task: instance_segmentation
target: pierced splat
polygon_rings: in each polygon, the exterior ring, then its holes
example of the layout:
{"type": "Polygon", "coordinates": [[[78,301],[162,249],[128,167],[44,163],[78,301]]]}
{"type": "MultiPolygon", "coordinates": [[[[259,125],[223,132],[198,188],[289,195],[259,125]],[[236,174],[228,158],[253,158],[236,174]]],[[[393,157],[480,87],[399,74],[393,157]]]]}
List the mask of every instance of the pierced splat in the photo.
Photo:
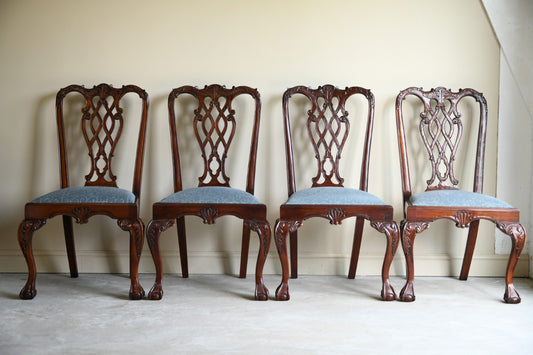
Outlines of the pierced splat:
{"type": "MultiPolygon", "coordinates": [[[[194,112],[194,130],[197,141],[200,147],[204,165],[204,169],[203,173],[199,178],[199,186],[230,186],[230,178],[226,175],[225,164],[230,146],[234,137],[236,128],[235,111],[232,106],[233,100],[236,96],[243,94],[249,94],[255,97],[255,93],[242,87],[227,89],[220,85],[210,85],[200,89],[190,86],[185,86],[173,91],[169,99],[173,101],[179,94],[189,94],[194,96],[198,101],[198,105],[194,112]]],[[[173,102],[171,105],[173,111],[173,102]]]]}
{"type": "MultiPolygon", "coordinates": [[[[420,88],[411,88],[405,91],[401,99],[410,94],[420,97],[424,107],[420,115],[419,130],[431,164],[431,176],[427,181],[427,190],[448,189],[457,189],[459,182],[455,175],[454,163],[463,132],[463,124],[461,120],[461,114],[458,110],[458,105],[461,99],[466,96],[474,97],[481,105],[481,114],[480,127],[484,130],[486,115],[486,105],[483,96],[477,92],[470,89],[462,89],[457,92],[453,92],[443,87],[439,87],[425,93],[420,88]]],[[[477,169],[483,164],[483,158],[478,156],[477,169]]]]}
{"type": "MultiPolygon", "coordinates": [[[[60,91],[57,97],[58,118],[62,127],[63,114],[62,110],[63,99],[68,93],[74,91],[83,95],[85,99],[85,105],[82,109],[81,124],[82,133],[87,146],[90,160],[90,171],[85,177],[85,186],[110,186],[117,187],[116,178],[113,172],[111,162],[124,125],[123,114],[123,109],[120,105],[121,98],[129,92],[135,92],[141,95],[146,95],[133,86],[125,86],[120,89],[116,89],[107,84],[101,84],[90,89],[75,85],[70,86],[60,91]]],[[[68,185],[65,181],[66,177],[63,177],[64,186],[68,185]]],[[[66,174],[66,166],[64,174],[66,174]]]]}
{"type": "Polygon", "coordinates": [[[317,175],[312,179],[313,187],[322,186],[343,186],[344,179],[339,175],[339,164],[344,146],[350,130],[349,114],[345,107],[346,102],[349,97],[357,93],[363,94],[371,103],[370,114],[373,114],[373,97],[369,91],[365,89],[355,87],[343,89],[338,89],[331,85],[324,85],[316,89],[312,89],[301,86],[291,89],[286,92],[287,98],[296,93],[303,94],[311,101],[312,107],[308,112],[307,123],[308,133],[312,143],[317,161],[317,175]]]}
{"type": "Polygon", "coordinates": [[[123,124],[122,109],[119,105],[119,98],[106,96],[106,92],[102,91],[102,95],[96,96],[87,101],[87,105],[83,109],[82,129],[85,140],[89,149],[89,156],[91,160],[91,170],[86,177],[86,185],[109,185],[116,186],[116,178],[111,169],[111,160],[117,143],[122,132],[123,124]]]}

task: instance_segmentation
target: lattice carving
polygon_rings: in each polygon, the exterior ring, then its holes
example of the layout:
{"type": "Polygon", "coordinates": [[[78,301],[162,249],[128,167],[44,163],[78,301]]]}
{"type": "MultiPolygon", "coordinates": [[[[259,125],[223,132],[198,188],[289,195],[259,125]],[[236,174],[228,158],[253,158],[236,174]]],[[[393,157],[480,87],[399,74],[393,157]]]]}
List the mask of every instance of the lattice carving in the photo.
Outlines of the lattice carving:
{"type": "Polygon", "coordinates": [[[339,169],[339,164],[344,146],[348,137],[350,130],[349,114],[345,107],[346,102],[349,97],[357,93],[363,94],[369,100],[371,113],[373,116],[374,101],[373,96],[369,90],[357,87],[353,87],[344,89],[338,89],[331,85],[326,85],[313,89],[300,86],[290,89],[286,93],[289,97],[296,93],[304,94],[311,102],[312,107],[307,113],[307,126],[308,134],[313,145],[317,162],[317,175],[312,179],[313,187],[320,186],[343,186],[344,179],[340,176],[339,169]]]}
{"type": "Polygon", "coordinates": [[[350,124],[347,118],[348,114],[344,107],[345,101],[339,95],[343,93],[330,85],[326,85],[314,90],[311,95],[308,95],[312,102],[312,107],[308,112],[307,128],[314,148],[318,166],[317,174],[313,179],[313,186],[321,184],[325,185],[330,184],[343,186],[343,179],[339,174],[338,164],[350,129],[350,124]]]}
{"type": "Polygon", "coordinates": [[[218,90],[214,89],[211,95],[199,98],[199,103],[198,107],[195,111],[194,128],[196,136],[201,148],[205,166],[204,174],[198,179],[208,186],[210,181],[216,181],[224,185],[229,185],[229,178],[225,173],[225,161],[227,157],[227,153],[234,136],[236,125],[234,116],[235,112],[231,106],[231,99],[226,99],[218,90]]]}
{"type": "MultiPolygon", "coordinates": [[[[147,94],[141,89],[133,85],[122,86],[116,89],[107,84],[101,84],[91,89],[87,89],[79,85],[71,85],[59,91],[57,97],[58,118],[60,126],[60,140],[64,139],[62,130],[63,126],[62,100],[69,92],[77,92],[84,96],[85,104],[81,111],[81,127],[84,139],[87,146],[90,160],[90,171],[85,177],[85,186],[117,186],[116,177],[112,169],[112,160],[118,142],[121,136],[124,124],[123,109],[119,104],[124,95],[130,92],[136,93],[145,101],[143,107],[143,115],[146,115],[147,103],[147,94]]],[[[62,167],[62,175],[66,174],[66,161],[62,167]]],[[[64,154],[64,142],[60,145],[61,154],[64,154]]],[[[68,186],[63,176],[63,186],[68,186]]]]}
{"type": "Polygon", "coordinates": [[[111,168],[111,160],[118,141],[122,132],[123,124],[123,109],[119,106],[120,96],[111,97],[110,87],[106,85],[99,87],[98,94],[87,100],[86,105],[83,109],[82,126],[83,135],[89,150],[89,155],[91,162],[91,171],[85,176],[87,185],[107,185],[116,186],[116,178],[111,168]]]}
{"type": "Polygon", "coordinates": [[[173,90],[169,97],[169,107],[171,107],[171,116],[173,116],[173,107],[175,98],[181,94],[190,94],[198,100],[198,105],[194,111],[194,130],[197,141],[200,147],[204,165],[204,172],[199,178],[199,186],[229,186],[230,178],[226,175],[225,165],[229,149],[234,137],[236,128],[235,111],[232,105],[234,98],[242,94],[249,94],[259,102],[259,95],[257,90],[242,86],[227,89],[220,85],[215,84],[200,89],[190,86],[184,86],[173,90]]]}
{"type": "Polygon", "coordinates": [[[427,181],[428,189],[432,189],[431,185],[438,179],[438,185],[434,188],[451,187],[456,187],[459,182],[454,175],[454,168],[453,164],[459,143],[462,135],[463,127],[462,123],[460,119],[461,115],[457,110],[457,100],[451,99],[451,92],[445,88],[439,87],[429,96],[429,100],[425,100],[424,105],[424,111],[420,115],[421,119],[419,129],[430,159],[432,166],[432,177],[427,181]],[[445,183],[448,179],[451,186],[445,183]]]}
{"type": "Polygon", "coordinates": [[[398,98],[402,99],[409,94],[413,94],[422,100],[424,107],[420,115],[419,130],[431,163],[431,176],[427,181],[427,190],[446,189],[457,189],[459,182],[455,175],[454,163],[463,132],[463,124],[461,118],[461,114],[458,110],[458,105],[463,97],[470,96],[476,99],[481,105],[480,135],[478,145],[476,172],[476,185],[481,186],[481,182],[484,147],[484,138],[486,122],[486,102],[482,94],[472,89],[461,89],[457,93],[442,87],[438,87],[429,91],[423,91],[419,88],[410,88],[402,92],[398,98]]]}

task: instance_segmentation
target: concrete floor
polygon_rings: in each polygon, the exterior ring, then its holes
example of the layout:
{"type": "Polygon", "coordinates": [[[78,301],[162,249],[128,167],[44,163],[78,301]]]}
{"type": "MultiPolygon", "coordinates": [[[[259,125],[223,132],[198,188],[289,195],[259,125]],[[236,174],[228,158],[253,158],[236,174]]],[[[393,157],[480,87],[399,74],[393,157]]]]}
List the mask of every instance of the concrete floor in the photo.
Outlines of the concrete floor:
{"type": "MultiPolygon", "coordinates": [[[[61,274],[39,274],[37,280],[38,296],[32,301],[23,301],[18,298],[18,291],[25,284],[26,274],[0,274],[0,354],[30,354],[161,353],[166,354],[189,353],[301,354],[343,353],[354,354],[533,354],[533,279],[515,279],[515,285],[523,298],[520,305],[509,305],[502,302],[504,278],[471,278],[464,283],[455,278],[419,277],[414,281],[417,299],[414,303],[384,302],[379,299],[380,282],[378,277],[357,277],[354,281],[340,276],[303,276],[290,282],[291,300],[287,302],[270,301],[264,302],[253,301],[253,276],[244,280],[228,275],[191,275],[188,280],[176,275],[165,275],[164,284],[165,295],[162,301],[131,301],[127,299],[129,280],[126,275],[82,274],[77,280],[61,274]]],[[[266,275],[265,281],[272,295],[280,279],[280,275],[266,275]]],[[[155,275],[141,274],[141,282],[148,292],[155,275]]],[[[397,277],[391,280],[398,293],[405,279],[397,277]]]]}

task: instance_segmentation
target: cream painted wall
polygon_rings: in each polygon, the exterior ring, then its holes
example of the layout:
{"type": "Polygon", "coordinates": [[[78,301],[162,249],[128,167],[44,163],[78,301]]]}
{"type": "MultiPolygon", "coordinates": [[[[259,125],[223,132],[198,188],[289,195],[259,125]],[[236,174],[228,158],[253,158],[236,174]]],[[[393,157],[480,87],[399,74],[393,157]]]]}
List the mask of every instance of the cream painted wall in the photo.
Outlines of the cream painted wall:
{"type": "MultiPolygon", "coordinates": [[[[533,193],[532,187],[533,139],[533,49],[530,44],[533,33],[533,2],[526,0],[512,0],[503,2],[492,0],[482,0],[501,48],[500,81],[500,97],[498,139],[498,183],[497,196],[502,199],[510,201],[521,211],[521,222],[528,232],[533,230],[533,193]],[[517,144],[509,144],[509,142],[520,142],[517,144]]],[[[496,253],[507,254],[511,248],[510,238],[497,230],[496,239],[496,253]]],[[[525,250],[533,257],[533,244],[528,240],[525,250]]],[[[530,259],[530,277],[533,277],[533,259],[530,259]]]]}
{"type": "MultiPolygon", "coordinates": [[[[471,87],[483,92],[489,103],[489,122],[485,189],[488,194],[495,194],[496,149],[499,69],[499,47],[480,2],[475,0],[429,1],[425,0],[391,1],[384,0],[308,1],[299,0],[243,1],[144,1],[17,1],[0,1],[0,106],[2,110],[1,152],[0,271],[27,271],[16,241],[17,226],[23,217],[24,202],[59,186],[54,105],[54,96],[58,89],[72,83],[90,86],[103,82],[119,85],[134,83],[148,90],[151,100],[142,200],[142,219],[150,220],[151,204],[171,192],[171,165],[166,106],[166,97],[172,88],[187,84],[203,86],[212,83],[253,86],[261,92],[263,105],[256,195],[269,206],[269,221],[274,224],[279,206],[286,198],[285,158],[282,143],[281,96],[285,88],[300,84],[313,86],[330,83],[341,87],[355,85],[371,88],[376,97],[376,113],[369,190],[395,206],[396,219],[401,220],[401,192],[393,101],[400,90],[409,86],[462,88],[471,87]]],[[[195,217],[188,220],[190,273],[235,273],[238,267],[240,223],[230,218],[218,220],[215,226],[205,226],[195,217]]],[[[300,272],[316,274],[346,274],[354,223],[346,220],[341,227],[332,227],[324,220],[306,222],[300,232],[300,272]]],[[[128,236],[106,218],[95,217],[87,225],[75,226],[80,272],[128,272],[128,236]]],[[[466,230],[456,230],[450,222],[438,222],[416,239],[416,265],[417,275],[458,275],[466,236],[466,230]]],[[[35,234],[34,243],[39,271],[62,272],[68,270],[59,220],[55,218],[35,234]]],[[[494,254],[494,227],[483,222],[471,275],[503,275],[507,257],[494,254]]],[[[384,237],[366,225],[358,273],[379,275],[385,246],[384,237]]],[[[179,272],[176,236],[174,228],[161,236],[166,272],[179,272]]],[[[281,272],[273,243],[265,272],[281,272]]],[[[151,273],[154,269],[146,246],[141,263],[141,271],[151,273]]],[[[399,250],[392,270],[394,274],[404,274],[403,253],[399,250]]],[[[516,275],[527,275],[527,258],[519,264],[516,275]]],[[[251,273],[257,242],[254,238],[249,269],[251,273]]]]}

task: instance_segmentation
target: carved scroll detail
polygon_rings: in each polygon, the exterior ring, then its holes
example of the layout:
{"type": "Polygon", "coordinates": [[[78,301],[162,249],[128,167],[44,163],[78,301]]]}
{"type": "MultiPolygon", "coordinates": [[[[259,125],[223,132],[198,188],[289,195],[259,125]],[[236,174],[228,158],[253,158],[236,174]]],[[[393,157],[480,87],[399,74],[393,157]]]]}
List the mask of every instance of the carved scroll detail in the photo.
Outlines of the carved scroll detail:
{"type": "Polygon", "coordinates": [[[402,221],[401,226],[403,232],[401,233],[402,239],[402,244],[404,247],[404,253],[408,254],[412,254],[412,241],[417,233],[420,233],[429,227],[429,222],[410,222],[402,221]]]}
{"type": "Polygon", "coordinates": [[[249,229],[258,233],[262,244],[263,256],[267,256],[270,245],[271,237],[271,232],[270,225],[267,220],[252,219],[248,219],[243,221],[249,229]]]}
{"type": "Polygon", "coordinates": [[[26,253],[31,246],[30,240],[31,240],[34,231],[39,229],[46,224],[47,219],[26,219],[22,221],[19,227],[19,231],[18,236],[19,240],[19,244],[24,254],[26,253]]]}
{"type": "Polygon", "coordinates": [[[27,234],[28,231],[35,231],[42,227],[46,223],[47,219],[26,219],[22,222],[21,227],[21,229],[22,233],[27,234]]]}
{"type": "MultiPolygon", "coordinates": [[[[395,235],[399,235],[399,231],[398,226],[395,222],[387,221],[371,221],[370,223],[372,227],[379,231],[379,232],[384,233],[389,236],[395,235]]],[[[399,239],[397,238],[392,238],[392,244],[391,246],[393,251],[397,251],[396,250],[398,246],[399,239]]]]}
{"type": "Polygon", "coordinates": [[[497,227],[503,232],[513,238],[513,242],[514,248],[512,252],[518,257],[519,257],[525,245],[526,237],[525,230],[521,224],[517,223],[497,223],[497,227]]]}
{"type": "Polygon", "coordinates": [[[285,239],[285,235],[290,232],[295,232],[303,223],[303,221],[287,220],[279,220],[279,221],[276,225],[275,236],[276,240],[276,244],[280,243],[284,243],[285,239]]]}
{"type": "Polygon", "coordinates": [[[150,224],[149,222],[148,228],[147,235],[158,235],[163,232],[165,231],[174,225],[175,221],[174,219],[168,219],[166,220],[152,220],[150,224]]]}

